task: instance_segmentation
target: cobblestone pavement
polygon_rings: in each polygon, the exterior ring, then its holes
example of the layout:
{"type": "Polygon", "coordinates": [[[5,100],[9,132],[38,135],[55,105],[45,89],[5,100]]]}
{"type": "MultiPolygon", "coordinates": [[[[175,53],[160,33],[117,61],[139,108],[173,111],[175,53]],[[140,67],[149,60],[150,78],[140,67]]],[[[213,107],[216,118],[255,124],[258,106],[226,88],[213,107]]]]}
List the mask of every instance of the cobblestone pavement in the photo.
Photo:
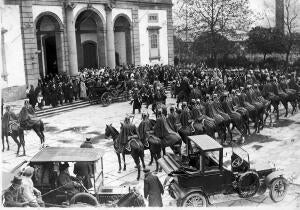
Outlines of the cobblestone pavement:
{"type": "MultiPolygon", "coordinates": [[[[99,105],[95,105],[44,118],[45,128],[46,144],[50,146],[78,147],[87,136],[92,137],[94,145],[105,150],[104,161],[104,172],[105,178],[103,183],[107,186],[134,185],[142,192],[143,188],[143,179],[136,182],[137,171],[134,167],[134,162],[130,156],[126,156],[127,167],[127,171],[118,172],[117,157],[113,151],[112,140],[104,138],[104,132],[106,124],[111,124],[119,130],[121,121],[123,121],[126,115],[131,113],[132,109],[127,101],[122,103],[116,103],[106,107],[99,105]]],[[[244,147],[250,154],[251,165],[263,162],[268,162],[276,165],[277,168],[283,169],[286,175],[293,184],[291,184],[286,199],[279,203],[273,203],[269,197],[268,193],[262,196],[249,200],[234,198],[228,200],[220,198],[220,203],[215,206],[251,206],[286,207],[295,208],[300,207],[300,169],[299,165],[300,155],[300,111],[296,114],[285,118],[281,115],[279,123],[272,126],[268,126],[259,134],[254,134],[247,138],[244,147]]],[[[32,131],[26,131],[25,136],[27,156],[16,157],[16,146],[10,138],[11,151],[2,152],[2,173],[5,174],[12,170],[15,166],[25,160],[30,160],[31,157],[39,151],[40,141],[36,134],[32,131]]],[[[169,197],[167,190],[163,197],[164,206],[175,206],[176,202],[169,197]]],[[[133,121],[137,126],[141,119],[141,114],[136,114],[133,121]]],[[[225,148],[225,160],[230,157],[231,148],[225,148]]],[[[163,183],[166,176],[163,171],[157,174],[163,183]]],[[[145,159],[146,165],[149,161],[149,151],[145,151],[145,159]]],[[[175,103],[175,99],[168,99],[167,103],[169,106],[175,103]]],[[[153,172],[155,164],[148,166],[153,172]]],[[[152,110],[142,110],[147,111],[152,115],[152,110]]],[[[143,178],[143,172],[140,176],[143,178]]]]}

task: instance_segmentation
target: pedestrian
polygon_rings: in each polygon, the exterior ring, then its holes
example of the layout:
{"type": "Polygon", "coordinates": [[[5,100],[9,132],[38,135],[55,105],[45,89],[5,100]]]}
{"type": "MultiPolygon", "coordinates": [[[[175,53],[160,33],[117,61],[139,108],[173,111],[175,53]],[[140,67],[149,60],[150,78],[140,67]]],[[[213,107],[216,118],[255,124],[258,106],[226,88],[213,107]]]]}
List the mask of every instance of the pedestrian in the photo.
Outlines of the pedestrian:
{"type": "Polygon", "coordinates": [[[145,176],[144,183],[144,196],[147,200],[148,198],[148,206],[151,207],[163,207],[162,199],[161,195],[165,193],[164,192],[163,186],[157,176],[153,175],[150,171],[149,169],[144,169],[145,176]]]}
{"type": "Polygon", "coordinates": [[[91,138],[86,138],[85,142],[83,142],[80,146],[80,148],[94,148],[93,144],[92,146],[91,138]]]}
{"type": "Polygon", "coordinates": [[[84,81],[81,79],[80,82],[80,98],[84,100],[86,100],[87,96],[87,89],[84,81]]]}
{"type": "Polygon", "coordinates": [[[5,190],[4,195],[4,207],[23,207],[28,206],[29,203],[25,200],[24,193],[24,189],[22,186],[22,178],[19,176],[15,176],[13,180],[11,181],[12,185],[7,189],[5,190]]]}
{"type": "Polygon", "coordinates": [[[30,207],[45,207],[45,203],[42,200],[41,196],[41,192],[33,186],[32,175],[33,177],[34,172],[34,168],[30,167],[26,167],[22,173],[22,185],[24,189],[24,195],[25,199],[30,207]]]}
{"type": "Polygon", "coordinates": [[[28,95],[30,105],[34,108],[32,109],[35,109],[35,106],[37,102],[37,97],[36,92],[33,85],[30,85],[30,89],[28,95]]]}

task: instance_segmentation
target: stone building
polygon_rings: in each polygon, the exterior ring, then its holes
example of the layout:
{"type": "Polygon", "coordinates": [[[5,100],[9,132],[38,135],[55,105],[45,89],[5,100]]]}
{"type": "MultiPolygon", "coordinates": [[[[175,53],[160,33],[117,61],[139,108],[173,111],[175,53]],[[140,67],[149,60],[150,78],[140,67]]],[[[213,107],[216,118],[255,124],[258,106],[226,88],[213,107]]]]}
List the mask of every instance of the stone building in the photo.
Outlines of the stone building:
{"type": "Polygon", "coordinates": [[[172,13],[172,0],[167,0],[4,0],[1,9],[1,60],[2,96],[6,101],[24,97],[26,86],[36,85],[39,78],[51,73],[65,72],[74,77],[80,68],[98,68],[106,66],[113,68],[117,65],[128,64],[143,65],[150,64],[173,64],[173,36],[172,13]]]}

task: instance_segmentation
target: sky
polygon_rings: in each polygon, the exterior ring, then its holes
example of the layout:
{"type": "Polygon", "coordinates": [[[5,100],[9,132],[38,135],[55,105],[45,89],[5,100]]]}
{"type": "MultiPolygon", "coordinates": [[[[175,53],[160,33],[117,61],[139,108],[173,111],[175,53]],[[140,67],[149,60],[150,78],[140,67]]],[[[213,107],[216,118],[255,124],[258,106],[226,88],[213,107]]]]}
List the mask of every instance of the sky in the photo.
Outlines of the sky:
{"type": "MultiPolygon", "coordinates": [[[[250,5],[249,5],[252,10],[256,16],[257,17],[254,26],[273,27],[275,26],[275,0],[249,0],[250,5]]],[[[295,4],[297,5],[293,7],[295,13],[299,13],[297,17],[297,22],[296,27],[297,25],[297,31],[299,31],[300,33],[300,0],[289,0],[295,4]]],[[[172,0],[174,5],[173,9],[174,13],[173,16],[174,22],[174,26],[175,26],[180,23],[185,21],[181,18],[182,19],[176,19],[176,15],[175,13],[177,9],[177,12],[181,4],[177,3],[183,0],[172,0]]]]}

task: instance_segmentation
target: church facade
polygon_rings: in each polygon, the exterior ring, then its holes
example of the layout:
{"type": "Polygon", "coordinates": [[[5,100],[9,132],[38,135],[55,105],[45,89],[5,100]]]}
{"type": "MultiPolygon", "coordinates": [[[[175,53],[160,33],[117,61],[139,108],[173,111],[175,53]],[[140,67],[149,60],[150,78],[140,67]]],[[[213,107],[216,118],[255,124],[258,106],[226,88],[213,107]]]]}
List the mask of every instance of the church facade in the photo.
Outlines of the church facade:
{"type": "Polygon", "coordinates": [[[36,86],[38,79],[48,74],[54,74],[64,72],[71,76],[76,76],[81,68],[99,68],[108,66],[114,69],[116,65],[131,64],[137,65],[168,64],[173,64],[173,37],[172,0],[53,0],[4,0],[4,5],[1,5],[1,61],[2,97],[6,100],[10,100],[24,97],[26,87],[32,84],[36,86]]]}

